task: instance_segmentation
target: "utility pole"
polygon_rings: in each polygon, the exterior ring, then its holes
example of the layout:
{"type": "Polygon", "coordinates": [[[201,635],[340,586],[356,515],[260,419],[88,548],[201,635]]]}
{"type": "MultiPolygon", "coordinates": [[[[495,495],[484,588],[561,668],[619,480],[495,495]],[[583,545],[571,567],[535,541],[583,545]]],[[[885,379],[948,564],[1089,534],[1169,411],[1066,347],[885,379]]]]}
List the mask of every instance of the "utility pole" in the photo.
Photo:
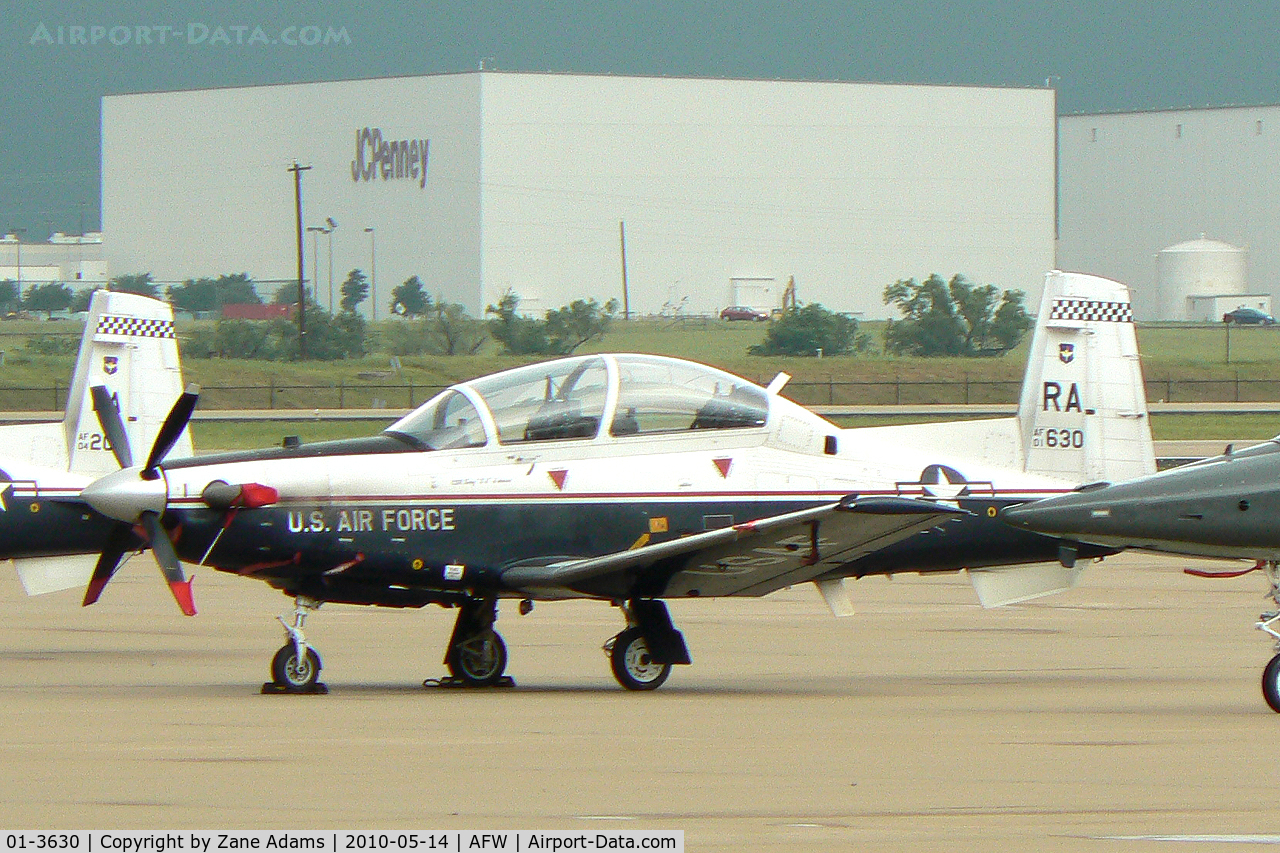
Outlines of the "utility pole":
{"type": "Polygon", "coordinates": [[[622,283],[624,310],[624,320],[630,320],[628,280],[625,232],[625,221],[619,221],[620,241],[622,283]]]}
{"type": "Polygon", "coordinates": [[[366,227],[364,231],[370,234],[371,244],[371,266],[370,287],[371,307],[372,313],[371,318],[371,322],[376,322],[377,316],[376,270],[376,240],[375,229],[372,227],[366,227]]]}
{"type": "Polygon", "coordinates": [[[306,359],[305,300],[303,248],[303,232],[301,182],[301,175],[303,171],[310,170],[310,166],[301,166],[295,161],[287,171],[293,172],[295,188],[296,239],[297,265],[299,348],[301,361],[306,359]]]}

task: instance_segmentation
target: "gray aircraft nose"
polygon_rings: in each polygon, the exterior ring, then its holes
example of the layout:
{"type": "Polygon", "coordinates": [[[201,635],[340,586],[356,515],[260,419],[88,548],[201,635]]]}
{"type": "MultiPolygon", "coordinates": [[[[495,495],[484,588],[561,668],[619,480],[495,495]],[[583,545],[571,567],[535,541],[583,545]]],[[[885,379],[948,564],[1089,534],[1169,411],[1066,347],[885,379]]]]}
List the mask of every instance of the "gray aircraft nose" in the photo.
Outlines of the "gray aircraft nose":
{"type": "Polygon", "coordinates": [[[1106,531],[1112,528],[1115,515],[1114,502],[1100,503],[1089,496],[1072,494],[1004,508],[1001,514],[1002,519],[1013,526],[1038,532],[1053,534],[1081,534],[1106,531]]]}

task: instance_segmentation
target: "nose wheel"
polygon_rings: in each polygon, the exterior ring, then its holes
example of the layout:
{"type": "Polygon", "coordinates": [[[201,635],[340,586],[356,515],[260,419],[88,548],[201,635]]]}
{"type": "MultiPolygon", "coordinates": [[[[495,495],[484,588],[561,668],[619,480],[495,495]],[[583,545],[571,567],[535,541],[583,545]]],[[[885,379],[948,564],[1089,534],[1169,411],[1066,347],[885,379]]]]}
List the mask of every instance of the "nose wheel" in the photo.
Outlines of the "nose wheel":
{"type": "Polygon", "coordinates": [[[1280,625],[1280,572],[1275,561],[1266,563],[1259,562],[1257,567],[1264,571],[1270,583],[1269,596],[1276,605],[1278,610],[1262,613],[1255,627],[1271,636],[1276,641],[1275,648],[1278,653],[1273,657],[1265,668],[1262,678],[1262,692],[1267,705],[1275,712],[1280,713],[1280,633],[1277,629],[1280,625]]]}
{"type": "Polygon", "coordinates": [[[272,681],[263,684],[262,693],[267,694],[289,693],[294,694],[324,694],[328,692],[326,685],[318,681],[322,665],[318,653],[306,643],[303,627],[308,612],[319,608],[321,601],[299,595],[295,600],[294,620],[292,625],[282,617],[277,617],[286,631],[286,642],[275,654],[271,663],[272,681]]]}
{"type": "Polygon", "coordinates": [[[271,665],[273,685],[282,688],[287,692],[300,693],[315,692],[321,667],[319,656],[313,648],[307,647],[300,658],[297,649],[290,641],[280,648],[274,656],[271,665]]]}

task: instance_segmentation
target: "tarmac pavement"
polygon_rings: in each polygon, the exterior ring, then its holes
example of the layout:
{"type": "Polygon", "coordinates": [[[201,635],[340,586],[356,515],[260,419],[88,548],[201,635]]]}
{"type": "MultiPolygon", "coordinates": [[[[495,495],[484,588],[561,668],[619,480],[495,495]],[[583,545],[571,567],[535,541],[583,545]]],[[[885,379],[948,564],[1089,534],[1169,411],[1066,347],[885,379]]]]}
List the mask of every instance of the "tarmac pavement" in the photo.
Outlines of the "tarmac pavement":
{"type": "Polygon", "coordinates": [[[962,574],[850,582],[857,615],[837,621],[807,584],[763,599],[678,601],[671,608],[695,658],[653,694],[631,694],[616,686],[599,646],[622,626],[617,611],[598,602],[540,603],[528,617],[506,603],[499,621],[517,688],[476,691],[421,687],[421,679],[438,676],[453,613],[327,605],[308,619],[308,637],[323,656],[329,696],[268,696],[258,692],[283,633],[273,615],[291,611],[291,601],[258,582],[197,570],[198,617],[181,617],[148,556],[130,561],[94,608],[81,608],[76,590],[29,600],[11,572],[0,572],[0,815],[13,829],[684,829],[687,851],[1240,850],[1242,842],[1280,841],[1280,779],[1273,764],[1280,720],[1262,701],[1258,678],[1272,651],[1252,623],[1267,604],[1263,577],[1205,581],[1180,573],[1191,561],[1128,554],[1088,568],[1080,589],[1019,607],[983,611],[962,574]]]}

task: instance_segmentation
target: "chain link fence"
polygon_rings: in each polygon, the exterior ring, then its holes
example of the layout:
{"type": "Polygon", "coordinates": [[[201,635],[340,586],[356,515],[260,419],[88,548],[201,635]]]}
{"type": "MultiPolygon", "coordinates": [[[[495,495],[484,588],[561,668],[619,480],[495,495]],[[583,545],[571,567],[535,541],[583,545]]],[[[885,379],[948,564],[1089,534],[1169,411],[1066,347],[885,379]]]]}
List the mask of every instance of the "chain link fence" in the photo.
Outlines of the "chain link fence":
{"type": "MultiPolygon", "coordinates": [[[[431,398],[446,386],[409,383],[338,383],[326,384],[209,385],[201,387],[201,410],[411,409],[431,398]]],[[[804,405],[847,405],[1016,404],[1021,381],[951,380],[950,381],[827,381],[791,382],[784,388],[784,395],[804,405]]],[[[1224,379],[1152,379],[1145,381],[1148,402],[1259,402],[1280,401],[1280,379],[1224,379]]],[[[0,387],[0,411],[58,411],[66,407],[67,385],[57,382],[48,386],[26,387],[0,387]]]]}

